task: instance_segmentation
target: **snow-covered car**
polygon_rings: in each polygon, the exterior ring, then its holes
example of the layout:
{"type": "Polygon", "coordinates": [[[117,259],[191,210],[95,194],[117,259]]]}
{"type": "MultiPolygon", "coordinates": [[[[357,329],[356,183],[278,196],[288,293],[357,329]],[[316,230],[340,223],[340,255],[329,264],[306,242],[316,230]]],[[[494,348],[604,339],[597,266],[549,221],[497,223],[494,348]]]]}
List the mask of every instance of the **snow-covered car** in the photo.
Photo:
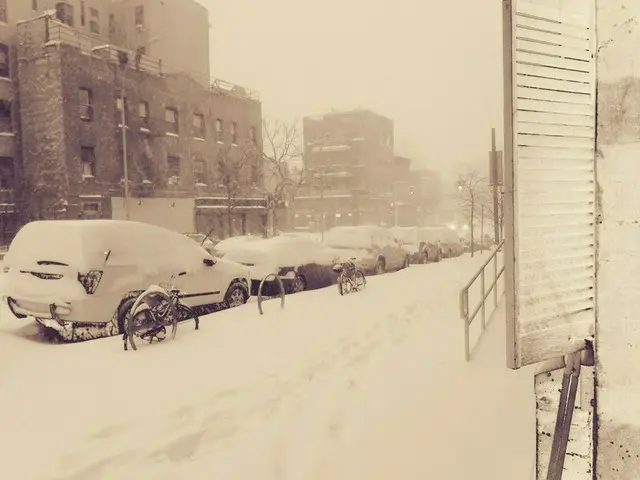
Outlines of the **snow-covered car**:
{"type": "Polygon", "coordinates": [[[324,244],[329,247],[340,251],[340,259],[344,261],[354,257],[356,266],[366,274],[379,274],[408,267],[410,263],[410,257],[407,251],[399,245],[389,229],[374,225],[350,226],[334,227],[324,234],[324,244]]]}
{"type": "Polygon", "coordinates": [[[200,245],[208,252],[213,256],[215,252],[215,246],[219,241],[201,233],[185,233],[185,237],[186,236],[194,241],[199,245],[200,245]]]}
{"type": "Polygon", "coordinates": [[[175,285],[183,291],[182,302],[198,311],[238,306],[245,303],[249,296],[249,273],[247,268],[237,264],[215,259],[194,241],[179,233],[154,225],[129,221],[107,220],[60,220],[56,221],[37,221],[26,224],[16,235],[4,260],[5,290],[3,299],[17,318],[34,317],[40,324],[55,329],[64,337],[69,335],[78,339],[77,330],[92,338],[91,330],[102,330],[109,334],[122,333],[124,316],[137,296],[151,285],[169,282],[171,275],[177,275],[175,285]]]}
{"type": "Polygon", "coordinates": [[[439,245],[440,253],[441,258],[450,258],[459,256],[464,253],[464,246],[460,240],[457,233],[452,229],[447,226],[437,225],[439,226],[431,226],[421,227],[424,236],[431,239],[439,245]]]}
{"type": "Polygon", "coordinates": [[[214,249],[213,255],[218,258],[222,258],[230,252],[238,248],[241,248],[245,243],[263,240],[263,238],[258,236],[252,235],[244,235],[240,236],[235,236],[224,239],[217,243],[214,249]]]}
{"type": "Polygon", "coordinates": [[[438,240],[431,232],[421,227],[393,227],[391,230],[394,236],[398,241],[399,245],[409,254],[410,263],[415,264],[425,264],[431,262],[437,262],[441,260],[442,254],[438,240]]]}
{"type": "MultiPolygon", "coordinates": [[[[251,280],[251,295],[257,295],[260,283],[269,273],[276,273],[282,278],[286,293],[296,293],[301,291],[325,287],[336,283],[337,275],[332,269],[340,253],[320,243],[310,239],[291,236],[278,236],[258,241],[246,242],[241,246],[234,249],[226,255],[225,259],[236,262],[249,267],[251,280]]],[[[263,287],[263,293],[270,296],[279,293],[279,286],[275,280],[268,280],[263,287]]]]}

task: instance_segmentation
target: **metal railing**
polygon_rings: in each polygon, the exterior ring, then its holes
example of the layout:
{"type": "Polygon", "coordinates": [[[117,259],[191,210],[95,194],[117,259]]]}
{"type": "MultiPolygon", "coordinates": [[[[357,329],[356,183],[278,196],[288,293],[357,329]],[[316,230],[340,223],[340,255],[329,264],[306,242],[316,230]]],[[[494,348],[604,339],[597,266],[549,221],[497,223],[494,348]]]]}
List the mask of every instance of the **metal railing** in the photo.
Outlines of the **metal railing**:
{"type": "Polygon", "coordinates": [[[479,313],[481,314],[481,336],[485,329],[487,319],[493,313],[498,306],[500,299],[504,293],[504,284],[501,292],[498,291],[498,283],[505,269],[503,258],[502,266],[498,269],[498,253],[503,251],[504,239],[491,251],[487,259],[464,287],[460,290],[460,315],[464,322],[464,341],[465,357],[466,361],[470,361],[471,357],[470,338],[470,327],[473,322],[479,313]],[[471,312],[469,298],[469,292],[479,279],[480,285],[480,299],[478,303],[471,312]],[[490,263],[493,263],[493,279],[487,290],[487,278],[486,270],[490,263]],[[493,292],[493,310],[487,316],[487,300],[493,292]]]}
{"type": "Polygon", "coordinates": [[[93,35],[81,32],[53,18],[46,17],[48,36],[48,43],[69,45],[80,49],[85,54],[103,57],[114,64],[120,64],[122,54],[126,55],[128,59],[128,68],[139,70],[151,75],[165,77],[182,73],[204,85],[209,91],[222,95],[228,95],[247,99],[260,100],[258,92],[247,88],[221,79],[206,77],[194,72],[183,72],[175,70],[158,58],[149,55],[136,52],[110,44],[105,44],[105,40],[98,35],[93,35]],[[101,47],[99,51],[95,49],[101,47]]]}

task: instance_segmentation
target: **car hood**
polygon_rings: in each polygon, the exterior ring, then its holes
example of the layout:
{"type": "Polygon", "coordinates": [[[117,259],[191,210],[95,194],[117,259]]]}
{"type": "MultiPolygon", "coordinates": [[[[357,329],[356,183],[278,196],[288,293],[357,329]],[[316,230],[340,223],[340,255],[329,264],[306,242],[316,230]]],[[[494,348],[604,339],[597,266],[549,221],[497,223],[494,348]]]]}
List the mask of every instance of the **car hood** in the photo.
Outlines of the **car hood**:
{"type": "Polygon", "coordinates": [[[239,278],[250,278],[250,271],[248,267],[239,263],[224,259],[216,258],[216,265],[212,268],[216,268],[217,270],[239,278]]]}

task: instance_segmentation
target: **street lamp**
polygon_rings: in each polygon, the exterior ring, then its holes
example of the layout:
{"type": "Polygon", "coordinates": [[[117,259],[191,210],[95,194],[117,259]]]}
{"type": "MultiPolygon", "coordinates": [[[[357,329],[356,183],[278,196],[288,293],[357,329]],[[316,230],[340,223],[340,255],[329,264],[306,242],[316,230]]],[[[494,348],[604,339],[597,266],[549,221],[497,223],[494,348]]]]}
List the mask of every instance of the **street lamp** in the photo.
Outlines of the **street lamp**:
{"type": "MultiPolygon", "coordinates": [[[[124,201],[125,219],[130,221],[129,199],[130,195],[129,188],[128,153],[127,149],[126,120],[125,89],[124,75],[121,84],[120,108],[121,118],[120,122],[123,153],[123,165],[124,187],[124,201]]],[[[120,55],[118,55],[120,64],[123,65],[127,63],[128,58],[125,53],[119,51],[120,55]]],[[[92,53],[102,50],[111,48],[111,46],[107,44],[94,47],[91,50],[92,53]]]]}

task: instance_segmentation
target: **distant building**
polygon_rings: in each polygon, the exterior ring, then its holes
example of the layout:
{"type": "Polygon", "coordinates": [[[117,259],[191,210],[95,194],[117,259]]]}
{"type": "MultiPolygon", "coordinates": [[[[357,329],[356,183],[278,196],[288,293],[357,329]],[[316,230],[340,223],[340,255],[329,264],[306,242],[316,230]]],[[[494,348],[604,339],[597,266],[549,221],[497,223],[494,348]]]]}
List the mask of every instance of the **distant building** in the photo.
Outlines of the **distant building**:
{"type": "Polygon", "coordinates": [[[304,148],[303,161],[308,188],[295,198],[296,226],[302,228],[319,228],[323,217],[325,229],[337,225],[379,224],[389,212],[388,198],[392,183],[390,177],[394,168],[394,126],[392,120],[368,110],[357,110],[333,112],[320,116],[303,118],[303,130],[304,148]]]}
{"type": "Polygon", "coordinates": [[[108,27],[110,43],[132,51],[136,51],[161,60],[164,73],[187,72],[197,81],[206,85],[209,81],[210,71],[209,24],[208,10],[195,0],[113,0],[110,7],[108,27]]]}
{"type": "MultiPolygon", "coordinates": [[[[256,95],[249,90],[215,81],[203,84],[188,73],[166,72],[162,60],[109,44],[109,30],[101,13],[96,14],[91,9],[111,2],[57,2],[53,16],[18,9],[31,1],[9,1],[9,5],[1,12],[14,24],[0,27],[0,243],[7,243],[21,223],[36,218],[120,218],[123,214],[124,164],[121,117],[123,91],[125,116],[131,219],[145,220],[179,230],[188,229],[227,231],[228,218],[232,220],[232,233],[263,232],[266,226],[266,202],[260,188],[263,177],[263,166],[258,152],[262,151],[261,104],[256,95]],[[217,163],[221,155],[242,160],[241,185],[231,196],[221,184],[217,163]],[[18,24],[12,13],[33,17],[18,24]],[[91,27],[89,18],[100,18],[98,26],[91,27]]],[[[56,3],[39,0],[33,6],[50,6],[56,3]]]]}

